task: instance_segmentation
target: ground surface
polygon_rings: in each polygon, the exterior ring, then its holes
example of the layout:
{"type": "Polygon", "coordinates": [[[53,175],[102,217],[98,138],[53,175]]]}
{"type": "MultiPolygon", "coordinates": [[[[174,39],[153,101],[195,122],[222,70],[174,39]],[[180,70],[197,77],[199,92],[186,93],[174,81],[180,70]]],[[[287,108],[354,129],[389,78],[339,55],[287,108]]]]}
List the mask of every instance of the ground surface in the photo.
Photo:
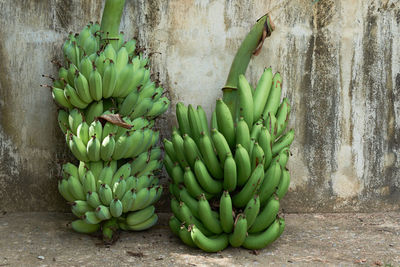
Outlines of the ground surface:
{"type": "Polygon", "coordinates": [[[400,213],[353,214],[286,214],[287,227],[282,237],[270,246],[256,253],[243,249],[229,248],[220,253],[210,254],[184,246],[177,238],[172,235],[167,226],[168,214],[161,214],[160,223],[150,231],[131,233],[122,233],[119,240],[113,245],[108,247],[101,244],[98,239],[92,236],[77,234],[65,226],[73,218],[71,214],[49,213],[17,213],[0,215],[0,266],[147,266],[264,266],[268,265],[303,266],[347,266],[351,265],[378,266],[400,266],[400,213]]]}

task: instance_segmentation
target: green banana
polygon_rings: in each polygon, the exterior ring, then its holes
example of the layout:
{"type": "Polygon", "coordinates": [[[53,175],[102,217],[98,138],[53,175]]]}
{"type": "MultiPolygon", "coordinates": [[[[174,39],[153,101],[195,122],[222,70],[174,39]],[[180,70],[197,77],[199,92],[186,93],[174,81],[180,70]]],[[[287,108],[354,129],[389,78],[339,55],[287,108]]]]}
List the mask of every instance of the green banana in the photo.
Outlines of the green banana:
{"type": "Polygon", "coordinates": [[[222,189],[222,183],[213,179],[208,172],[206,167],[203,162],[199,159],[198,158],[195,162],[194,167],[194,172],[196,176],[197,180],[203,189],[207,192],[213,194],[219,193],[222,189]]]}
{"type": "Polygon", "coordinates": [[[248,230],[249,233],[256,233],[265,230],[275,219],[279,211],[280,204],[279,203],[279,199],[274,196],[271,196],[265,205],[262,210],[255,219],[255,220],[252,225],[248,230]]]}
{"type": "Polygon", "coordinates": [[[229,152],[228,152],[225,160],[224,167],[224,173],[223,188],[228,191],[231,192],[235,190],[237,185],[237,168],[236,163],[232,156],[233,155],[229,152]]]}
{"type": "Polygon", "coordinates": [[[178,185],[184,182],[184,173],[181,167],[178,163],[175,163],[175,164],[172,169],[171,177],[174,183],[178,185]]]}
{"type": "Polygon", "coordinates": [[[68,179],[68,190],[75,200],[86,200],[86,195],[84,191],[83,187],[78,178],[74,176],[70,176],[68,179]]]}
{"type": "Polygon", "coordinates": [[[103,169],[104,165],[103,167],[103,161],[98,161],[96,162],[90,162],[89,164],[89,168],[92,173],[93,173],[94,177],[99,177],[100,174],[103,169]]]}
{"type": "Polygon", "coordinates": [[[58,117],[57,119],[59,126],[64,134],[66,134],[66,133],[69,128],[69,124],[68,120],[69,114],[65,111],[61,109],[60,109],[58,113],[58,117]]]}
{"type": "MultiPolygon", "coordinates": [[[[102,76],[102,92],[103,98],[107,98],[111,97],[114,91],[116,85],[117,79],[117,74],[118,76],[115,66],[114,61],[108,57],[107,61],[106,62],[104,70],[104,74],[102,76]]],[[[111,46],[109,44],[106,49],[107,51],[107,48],[111,46]]]]}
{"type": "Polygon", "coordinates": [[[96,180],[92,172],[89,169],[84,176],[82,186],[83,184],[83,189],[85,194],[89,192],[96,192],[96,180]]]}
{"type": "Polygon", "coordinates": [[[277,117],[277,132],[276,136],[280,136],[284,131],[286,127],[289,118],[290,112],[290,106],[288,102],[287,98],[283,98],[283,100],[277,112],[276,119],[277,117]]]}
{"type": "Polygon", "coordinates": [[[249,234],[244,241],[242,245],[244,247],[248,249],[254,250],[261,249],[265,247],[274,241],[279,236],[280,230],[280,225],[279,220],[275,220],[264,232],[259,233],[249,234]]]}
{"type": "Polygon", "coordinates": [[[82,233],[88,234],[96,232],[100,229],[100,225],[98,224],[89,224],[87,223],[83,220],[76,220],[71,223],[71,225],[72,229],[77,232],[82,233]]]}
{"type": "Polygon", "coordinates": [[[269,166],[272,160],[272,143],[271,136],[269,132],[266,127],[262,127],[262,128],[259,135],[258,142],[264,152],[264,169],[268,169],[269,166]]]}
{"type": "Polygon", "coordinates": [[[97,207],[95,211],[96,217],[101,221],[110,219],[112,217],[108,207],[101,205],[97,207]]]}
{"type": "Polygon", "coordinates": [[[191,237],[191,235],[187,227],[183,224],[178,228],[178,235],[180,239],[181,239],[183,243],[191,247],[196,247],[196,245],[193,241],[191,237]]]}
{"type": "Polygon", "coordinates": [[[244,213],[246,217],[247,223],[247,228],[246,230],[250,228],[253,224],[256,218],[259,213],[260,209],[260,200],[258,195],[255,196],[255,197],[248,202],[244,210],[244,213]]]}
{"type": "Polygon", "coordinates": [[[97,224],[101,222],[101,218],[100,220],[96,215],[96,212],[94,211],[87,211],[82,217],[84,221],[88,224],[97,224]]]}
{"type": "Polygon", "coordinates": [[[80,200],[76,200],[69,204],[71,204],[71,210],[74,215],[78,217],[80,217],[84,215],[87,211],[93,211],[93,208],[85,201],[80,200]]]}
{"type": "Polygon", "coordinates": [[[167,155],[168,155],[172,162],[177,162],[179,163],[177,158],[176,155],[173,144],[172,142],[166,139],[164,139],[163,142],[165,151],[167,155]]]}
{"type": "Polygon", "coordinates": [[[236,145],[240,144],[242,147],[246,149],[249,154],[250,152],[250,131],[248,126],[243,117],[240,117],[238,123],[237,121],[236,134],[236,145]]]}
{"type": "Polygon", "coordinates": [[[85,146],[87,146],[89,139],[89,125],[85,122],[87,121],[84,121],[78,126],[77,131],[77,137],[82,141],[85,146]]]}
{"type": "Polygon", "coordinates": [[[64,95],[67,100],[75,107],[79,108],[80,109],[85,109],[88,105],[88,103],[87,103],[82,100],[81,100],[76,91],[73,87],[68,84],[67,84],[64,90],[64,95]]]}
{"type": "Polygon", "coordinates": [[[199,143],[202,130],[202,125],[198,114],[196,109],[190,104],[188,106],[188,119],[191,133],[193,138],[198,145],[199,143]]]}
{"type": "Polygon", "coordinates": [[[121,115],[122,116],[126,116],[130,115],[133,111],[137,102],[138,98],[138,92],[135,90],[133,90],[133,91],[129,93],[125,99],[123,101],[120,107],[119,112],[121,115]]]}
{"type": "Polygon", "coordinates": [[[90,104],[93,100],[90,95],[89,86],[88,82],[84,75],[80,72],[77,70],[75,74],[74,82],[74,86],[81,100],[86,103],[90,104]]]}
{"type": "Polygon", "coordinates": [[[98,120],[94,120],[89,126],[89,137],[97,136],[95,137],[97,138],[101,138],[102,134],[102,125],[100,121],[98,120]]]}
{"type": "Polygon", "coordinates": [[[182,136],[186,134],[190,136],[193,136],[191,130],[188,117],[188,109],[182,102],[178,102],[176,105],[176,115],[179,126],[179,130],[182,136]]]}
{"type": "Polygon", "coordinates": [[[290,174],[288,170],[283,168],[282,173],[278,187],[279,188],[275,191],[280,200],[281,199],[285,196],[289,188],[290,182],[290,174]]]}
{"type": "Polygon", "coordinates": [[[232,201],[235,207],[244,207],[257,191],[262,183],[263,183],[264,177],[263,165],[259,164],[252,173],[250,177],[244,186],[239,193],[236,194],[232,199],[232,201]]]}
{"type": "Polygon", "coordinates": [[[90,161],[99,161],[100,159],[100,151],[101,145],[99,139],[94,136],[88,141],[87,148],[87,154],[90,161]]]}
{"type": "Polygon", "coordinates": [[[172,136],[172,142],[176,157],[180,165],[184,168],[189,166],[189,165],[185,157],[184,148],[184,142],[181,136],[175,131],[173,131],[172,136]]]}
{"type": "Polygon", "coordinates": [[[193,173],[190,168],[191,167],[186,167],[184,175],[184,184],[187,189],[187,190],[192,197],[196,198],[200,196],[201,194],[205,194],[208,200],[212,195],[208,193],[205,192],[201,187],[197,181],[193,173]]]}
{"type": "Polygon", "coordinates": [[[202,157],[207,168],[211,174],[211,175],[217,179],[223,179],[223,173],[220,165],[214,150],[212,141],[210,137],[203,132],[202,131],[201,136],[199,142],[199,147],[202,157]]]}
{"type": "Polygon", "coordinates": [[[253,98],[254,114],[254,120],[256,121],[260,119],[263,112],[269,96],[271,89],[273,76],[271,67],[265,69],[257,84],[257,86],[255,90],[253,98]]]}
{"type": "MultiPolygon", "coordinates": [[[[100,101],[96,102],[96,101],[91,103],[86,111],[86,113],[85,117],[88,124],[91,124],[95,119],[103,114],[103,101],[100,101]]],[[[99,137],[100,139],[100,136],[99,137]]]]}
{"type": "Polygon", "coordinates": [[[215,234],[219,234],[223,232],[221,225],[221,224],[218,219],[217,219],[212,215],[212,211],[209,203],[206,198],[204,194],[201,194],[198,203],[198,214],[201,220],[201,221],[207,229],[211,232],[215,234]]]}
{"type": "Polygon", "coordinates": [[[143,222],[135,225],[128,225],[128,229],[136,231],[140,231],[145,230],[152,227],[153,226],[157,223],[158,219],[158,218],[157,214],[153,214],[150,218],[143,222]]]}
{"type": "Polygon", "coordinates": [[[82,113],[77,109],[72,109],[69,113],[68,117],[69,129],[71,129],[72,133],[76,135],[77,133],[78,126],[82,123],[84,119],[82,113]]]}
{"type": "Polygon", "coordinates": [[[204,251],[209,252],[216,252],[220,251],[224,249],[228,246],[229,242],[229,240],[228,236],[224,233],[214,237],[209,237],[205,236],[199,228],[194,225],[193,224],[190,228],[190,233],[193,241],[196,245],[198,247],[204,251]]]}
{"type": "Polygon", "coordinates": [[[231,148],[234,148],[235,142],[235,135],[234,122],[230,111],[228,107],[223,101],[222,99],[218,99],[216,105],[216,117],[217,119],[218,129],[224,136],[228,143],[231,148]]]}
{"type": "Polygon", "coordinates": [[[236,147],[235,160],[237,168],[237,184],[238,186],[242,186],[246,183],[249,178],[251,174],[251,164],[249,155],[247,151],[244,147],[239,144],[236,147]]]}
{"type": "Polygon", "coordinates": [[[281,73],[276,73],[273,78],[271,91],[270,92],[267,102],[263,111],[263,116],[262,114],[263,119],[266,119],[269,113],[275,115],[278,109],[280,101],[281,93],[281,88],[282,80],[280,74],[281,73]]]}
{"type": "Polygon", "coordinates": [[[220,203],[219,211],[221,226],[225,233],[231,233],[233,228],[234,223],[233,216],[232,201],[228,191],[225,190],[221,196],[220,203]]]}
{"type": "Polygon", "coordinates": [[[261,164],[264,166],[265,161],[265,157],[264,152],[260,145],[259,146],[258,142],[255,142],[252,150],[251,159],[251,170],[253,171],[256,167],[257,165],[261,164]]]}
{"type": "Polygon", "coordinates": [[[190,195],[188,191],[183,187],[183,188],[179,190],[179,196],[180,200],[184,202],[188,207],[192,213],[196,218],[199,218],[198,207],[198,201],[190,195]]]}
{"type": "Polygon", "coordinates": [[[227,155],[232,152],[231,151],[230,148],[224,136],[216,129],[212,129],[211,131],[212,135],[211,133],[212,140],[214,145],[222,167],[223,166],[224,166],[227,155]]]}
{"type": "Polygon", "coordinates": [[[141,223],[147,220],[154,214],[155,208],[154,206],[148,206],[148,207],[138,211],[132,212],[129,213],[126,218],[126,223],[129,225],[136,225],[141,223]]]}
{"type": "Polygon", "coordinates": [[[60,193],[63,197],[66,200],[70,202],[74,201],[77,199],[70,193],[69,188],[69,187],[67,179],[63,179],[58,182],[58,189],[60,193]]]}
{"type": "Polygon", "coordinates": [[[95,192],[89,192],[91,191],[87,192],[86,199],[87,202],[93,209],[99,207],[97,206],[101,205],[100,199],[98,193],[94,191],[95,192]]]}
{"type": "Polygon", "coordinates": [[[112,200],[113,200],[112,195],[113,197],[112,191],[109,185],[107,184],[101,184],[101,185],[98,192],[99,192],[99,196],[101,201],[105,206],[109,206],[112,200]]]}
{"type": "Polygon", "coordinates": [[[73,106],[69,101],[67,97],[66,97],[63,89],[55,87],[52,87],[52,96],[55,102],[61,106],[62,107],[69,109],[73,108],[73,106]]]}
{"type": "Polygon", "coordinates": [[[148,188],[144,188],[142,189],[136,193],[136,198],[130,210],[130,211],[134,211],[139,210],[145,208],[145,206],[149,198],[149,190],[148,188]]]}
{"type": "Polygon", "coordinates": [[[273,144],[272,149],[272,154],[275,155],[282,149],[285,147],[290,146],[290,145],[293,141],[294,137],[294,131],[292,128],[291,130],[281,137],[278,141],[273,144]]]}
{"type": "Polygon", "coordinates": [[[235,222],[233,232],[230,234],[229,239],[229,243],[234,247],[240,247],[243,243],[246,238],[247,234],[248,223],[245,215],[243,214],[238,214],[235,222]]]}
{"type": "Polygon", "coordinates": [[[252,128],[253,124],[254,115],[253,98],[251,91],[252,91],[248,82],[243,74],[240,74],[238,80],[238,92],[239,110],[239,114],[242,118],[243,117],[249,128],[249,129],[252,128]]]}
{"type": "Polygon", "coordinates": [[[260,188],[259,193],[261,205],[263,206],[264,204],[276,190],[277,185],[278,186],[282,171],[281,170],[279,163],[274,162],[276,163],[272,163],[268,170],[266,172],[264,176],[264,180],[260,188]]]}
{"type": "Polygon", "coordinates": [[[102,142],[100,152],[100,156],[103,161],[110,161],[114,152],[115,146],[115,140],[112,134],[110,134],[104,138],[102,142]]]}
{"type": "Polygon", "coordinates": [[[101,75],[95,66],[93,66],[93,70],[91,71],[88,79],[89,83],[89,89],[90,95],[93,100],[97,101],[101,100],[102,96],[103,89],[102,88],[102,77],[101,75]]]}

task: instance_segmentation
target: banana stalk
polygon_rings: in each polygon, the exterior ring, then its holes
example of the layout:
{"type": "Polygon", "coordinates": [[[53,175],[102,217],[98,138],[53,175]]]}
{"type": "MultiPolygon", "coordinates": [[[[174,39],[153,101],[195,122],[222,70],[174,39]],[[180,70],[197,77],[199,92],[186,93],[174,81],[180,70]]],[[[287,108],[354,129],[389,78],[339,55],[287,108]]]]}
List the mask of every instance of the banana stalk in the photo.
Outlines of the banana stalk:
{"type": "Polygon", "coordinates": [[[262,16],[252,28],[243,41],[236,54],[232,63],[225,86],[222,88],[223,92],[223,100],[229,108],[234,118],[236,117],[237,95],[238,83],[239,75],[243,74],[244,76],[252,55],[257,55],[262,46],[265,38],[270,36],[275,27],[269,15],[267,14],[262,16]]]}
{"type": "Polygon", "coordinates": [[[119,29],[125,2],[125,0],[106,0],[101,22],[101,26],[102,38],[104,40],[108,40],[113,45],[114,49],[118,49],[117,45],[119,38],[119,29]]]}

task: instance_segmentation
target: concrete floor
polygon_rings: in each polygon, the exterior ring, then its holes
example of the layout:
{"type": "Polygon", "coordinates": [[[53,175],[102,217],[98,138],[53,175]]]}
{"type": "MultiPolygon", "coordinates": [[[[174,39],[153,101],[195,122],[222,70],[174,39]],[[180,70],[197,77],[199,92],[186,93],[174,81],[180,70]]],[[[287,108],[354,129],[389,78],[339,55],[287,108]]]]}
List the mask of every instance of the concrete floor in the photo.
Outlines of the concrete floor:
{"type": "Polygon", "coordinates": [[[168,214],[161,214],[160,223],[150,231],[122,233],[119,240],[112,246],[105,246],[95,237],[76,233],[65,226],[73,218],[71,214],[53,213],[17,213],[0,215],[0,266],[189,266],[264,266],[268,265],[281,266],[347,266],[351,265],[378,266],[400,266],[400,213],[392,212],[390,213],[353,214],[286,214],[287,227],[282,237],[270,246],[257,252],[239,248],[229,248],[220,253],[210,254],[184,246],[177,238],[172,235],[167,226],[168,214]]]}

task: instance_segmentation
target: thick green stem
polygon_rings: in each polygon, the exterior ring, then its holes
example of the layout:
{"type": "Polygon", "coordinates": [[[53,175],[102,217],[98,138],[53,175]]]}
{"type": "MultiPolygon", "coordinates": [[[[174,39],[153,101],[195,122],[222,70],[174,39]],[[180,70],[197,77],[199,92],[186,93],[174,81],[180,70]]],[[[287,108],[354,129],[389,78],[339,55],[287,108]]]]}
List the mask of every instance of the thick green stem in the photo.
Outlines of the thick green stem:
{"type": "Polygon", "coordinates": [[[106,0],[104,8],[102,17],[101,24],[102,39],[108,39],[110,43],[114,46],[115,50],[117,48],[116,44],[118,43],[119,35],[119,30],[120,24],[125,2],[125,0],[106,0]]]}
{"type": "Polygon", "coordinates": [[[238,78],[240,74],[245,74],[247,68],[252,55],[255,54],[256,50],[260,49],[265,38],[269,36],[274,29],[274,26],[268,14],[266,14],[258,20],[256,24],[252,28],[243,41],[241,45],[236,54],[231,66],[226,83],[222,90],[223,90],[223,100],[228,106],[231,112],[233,117],[235,118],[236,108],[237,103],[236,99],[238,83],[238,78]]]}

